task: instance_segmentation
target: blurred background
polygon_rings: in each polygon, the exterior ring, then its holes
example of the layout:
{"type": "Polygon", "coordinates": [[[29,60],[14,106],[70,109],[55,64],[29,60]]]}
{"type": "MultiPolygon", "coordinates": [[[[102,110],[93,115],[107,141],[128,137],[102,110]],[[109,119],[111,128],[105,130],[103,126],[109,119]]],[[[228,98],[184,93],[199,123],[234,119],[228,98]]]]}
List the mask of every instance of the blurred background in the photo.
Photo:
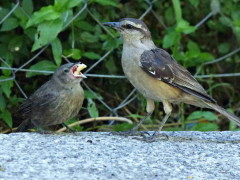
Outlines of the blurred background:
{"type": "MultiPolygon", "coordinates": [[[[142,19],[147,25],[152,33],[155,44],[171,53],[175,59],[192,73],[204,87],[210,95],[216,99],[219,105],[240,116],[240,6],[240,0],[156,0],[152,1],[148,0],[47,0],[43,1],[31,0],[8,1],[0,0],[0,132],[4,133],[9,132],[20,124],[14,117],[14,113],[21,102],[49,79],[53,71],[59,66],[67,62],[75,62],[80,61],[88,65],[86,71],[88,78],[81,84],[85,90],[85,99],[83,107],[76,118],[69,120],[67,124],[77,123],[73,128],[79,131],[119,131],[128,130],[146,114],[145,107],[146,101],[125,78],[121,66],[122,41],[118,33],[102,26],[101,23],[111,21],[117,21],[122,18],[129,17],[142,19]],[[134,123],[114,121],[100,118],[104,116],[116,116],[129,118],[134,123]]],[[[236,126],[215,112],[184,104],[174,105],[174,111],[163,130],[195,130],[204,131],[227,130],[238,130],[236,126]]],[[[156,103],[156,109],[151,117],[141,126],[140,130],[155,130],[164,115],[161,103],[156,103]]],[[[58,130],[62,126],[53,126],[51,130],[58,130]]]]}

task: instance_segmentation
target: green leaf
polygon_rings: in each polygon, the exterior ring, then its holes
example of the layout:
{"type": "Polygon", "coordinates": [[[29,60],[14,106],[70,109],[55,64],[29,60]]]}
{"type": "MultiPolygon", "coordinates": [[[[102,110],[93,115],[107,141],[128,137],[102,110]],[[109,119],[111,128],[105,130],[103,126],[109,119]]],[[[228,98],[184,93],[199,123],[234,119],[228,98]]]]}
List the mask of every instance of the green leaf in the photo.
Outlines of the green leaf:
{"type": "Polygon", "coordinates": [[[6,8],[2,8],[4,7],[1,5],[0,16],[1,21],[4,17],[5,19],[5,17],[9,12],[10,10],[6,8]]]}
{"type": "Polygon", "coordinates": [[[3,111],[6,107],[6,103],[5,98],[4,98],[2,93],[0,93],[0,110],[3,111]]]}
{"type": "MultiPolygon", "coordinates": [[[[78,131],[83,131],[84,127],[79,125],[74,125],[76,126],[71,127],[71,129],[78,131]]],[[[67,121],[66,122],[67,125],[71,125],[70,124],[80,121],[76,118],[73,118],[67,121]]]]}
{"type": "Polygon", "coordinates": [[[26,28],[24,32],[27,36],[28,37],[33,41],[35,37],[35,35],[37,31],[35,28],[28,28],[27,30],[26,28]]]}
{"type": "Polygon", "coordinates": [[[227,43],[220,43],[222,44],[218,45],[218,51],[223,54],[224,54],[228,53],[230,49],[230,45],[227,43]]]}
{"type": "Polygon", "coordinates": [[[240,40],[240,27],[233,27],[233,31],[235,35],[236,35],[239,40],[240,40]]]}
{"type": "Polygon", "coordinates": [[[110,38],[112,39],[109,39],[103,43],[103,49],[106,50],[111,50],[115,48],[119,47],[120,44],[122,44],[122,40],[120,39],[114,38],[110,38]]]}
{"type": "Polygon", "coordinates": [[[196,8],[197,8],[199,4],[199,0],[189,0],[190,3],[196,8]]]}
{"type": "Polygon", "coordinates": [[[189,34],[195,31],[196,29],[196,27],[192,26],[189,25],[189,21],[188,23],[187,21],[182,19],[182,20],[177,23],[176,31],[181,32],[183,32],[185,34],[189,34]]]}
{"type": "Polygon", "coordinates": [[[105,66],[110,74],[114,74],[117,73],[117,67],[115,61],[114,60],[116,59],[111,58],[107,60],[105,64],[105,66]]]}
{"type": "Polygon", "coordinates": [[[81,33],[80,37],[81,37],[83,41],[90,43],[97,42],[98,41],[98,37],[91,34],[92,33],[86,32],[82,32],[84,33],[81,33]]]}
{"type": "Polygon", "coordinates": [[[62,45],[59,39],[57,38],[51,43],[52,49],[52,50],[55,62],[56,62],[57,66],[61,66],[60,65],[62,62],[62,57],[61,59],[62,53],[62,45]]]}
{"type": "Polygon", "coordinates": [[[173,5],[175,13],[176,19],[178,23],[182,20],[182,12],[180,2],[179,0],[172,0],[173,5]]]}
{"type": "Polygon", "coordinates": [[[23,36],[19,36],[15,35],[16,36],[12,36],[14,37],[9,41],[8,48],[11,52],[18,52],[21,48],[24,42],[24,38],[23,36]]]}
{"type": "Polygon", "coordinates": [[[201,54],[200,52],[199,59],[203,60],[201,61],[204,62],[212,60],[215,58],[212,54],[206,52],[202,52],[201,54]]]}
{"type": "Polygon", "coordinates": [[[51,6],[42,7],[39,11],[35,12],[34,13],[29,20],[27,24],[27,28],[33,25],[36,25],[42,22],[51,20],[55,20],[59,18],[61,14],[60,13],[55,11],[54,7],[50,5],[51,6]]]}
{"type": "Polygon", "coordinates": [[[175,19],[173,18],[175,14],[174,15],[174,10],[172,6],[168,7],[165,11],[164,9],[164,15],[163,16],[166,22],[168,22],[168,24],[175,24],[175,19]]]}
{"type": "MultiPolygon", "coordinates": [[[[2,69],[1,72],[2,70],[3,75],[7,77],[11,76],[12,72],[11,70],[7,70],[6,68],[6,70],[2,69]]],[[[2,63],[1,65],[0,63],[1,67],[8,67],[6,64],[2,63]]],[[[0,48],[1,50],[1,46],[0,48]]],[[[1,83],[1,82],[0,81],[0,83],[1,83]]]]}
{"type": "Polygon", "coordinates": [[[94,31],[94,26],[89,23],[90,22],[85,21],[81,21],[77,23],[76,22],[76,26],[81,29],[85,31],[94,31]]]}
{"type": "Polygon", "coordinates": [[[231,27],[233,26],[232,20],[229,18],[225,16],[221,16],[219,19],[222,24],[226,26],[231,27]]]}
{"type": "Polygon", "coordinates": [[[130,124],[126,122],[116,125],[113,127],[114,131],[118,131],[116,132],[121,131],[126,131],[132,129],[135,125],[134,124],[130,124]]]}
{"type": "MultiPolygon", "coordinates": [[[[13,86],[13,80],[6,80],[8,81],[4,81],[0,82],[0,86],[4,94],[9,98],[11,93],[11,89],[13,86]]],[[[12,77],[1,76],[0,79],[1,80],[7,79],[12,77]]]]}
{"type": "Polygon", "coordinates": [[[233,11],[231,12],[231,16],[233,20],[235,25],[238,26],[240,25],[240,18],[239,20],[240,15],[240,11],[239,10],[237,11],[233,11]]]}
{"type": "Polygon", "coordinates": [[[9,31],[15,29],[19,24],[18,20],[15,18],[10,17],[6,19],[3,23],[1,29],[1,31],[9,31]]]}
{"type": "Polygon", "coordinates": [[[83,55],[84,56],[90,59],[99,59],[101,56],[93,52],[87,52],[83,53],[83,55]]]}
{"type": "Polygon", "coordinates": [[[84,93],[86,99],[97,99],[95,98],[103,99],[103,97],[99,94],[95,92],[97,96],[97,98],[91,91],[85,90],[84,93]]]}
{"type": "Polygon", "coordinates": [[[23,0],[22,3],[22,7],[26,14],[27,13],[29,16],[32,15],[33,11],[33,4],[32,0],[23,0]]]}
{"type": "Polygon", "coordinates": [[[99,116],[98,109],[96,108],[96,104],[95,103],[92,99],[88,99],[88,104],[87,108],[90,115],[90,116],[94,118],[99,116]]]}
{"type": "Polygon", "coordinates": [[[11,113],[7,110],[5,109],[0,115],[1,119],[3,119],[6,124],[11,128],[12,128],[13,123],[11,113]]]}
{"type": "Polygon", "coordinates": [[[104,6],[111,6],[119,8],[117,7],[119,7],[117,3],[115,1],[109,0],[94,0],[91,2],[95,2],[100,4],[104,6]]]}
{"type": "MultiPolygon", "coordinates": [[[[57,68],[57,67],[53,62],[46,60],[42,60],[44,61],[41,61],[33,65],[28,69],[33,70],[51,71],[55,71],[57,68]]],[[[34,72],[27,72],[26,75],[26,77],[32,77],[40,74],[43,75],[41,74],[46,75],[50,75],[50,73],[34,72]]]]}
{"type": "Polygon", "coordinates": [[[200,50],[198,44],[190,40],[187,45],[189,52],[188,50],[187,56],[191,58],[197,58],[199,56],[200,52],[200,50]]]}
{"type": "Polygon", "coordinates": [[[65,49],[63,53],[64,55],[65,56],[69,58],[70,57],[76,60],[79,60],[82,56],[82,54],[80,50],[78,49],[66,49],[66,51],[65,49]]]}
{"type": "Polygon", "coordinates": [[[28,20],[28,15],[27,17],[26,12],[24,12],[22,8],[19,6],[18,6],[13,13],[17,18],[19,22],[19,20],[23,22],[24,22],[24,25],[28,20]]]}
{"type": "Polygon", "coordinates": [[[217,120],[217,116],[213,113],[209,111],[194,111],[194,112],[190,114],[187,118],[187,120],[191,120],[202,119],[206,119],[210,121],[215,121],[217,120]]]}
{"type": "Polygon", "coordinates": [[[193,131],[217,131],[219,128],[216,124],[212,123],[201,123],[197,124],[190,129],[193,131]]]}
{"type": "Polygon", "coordinates": [[[34,44],[32,48],[32,51],[34,51],[45,45],[50,42],[51,42],[57,37],[58,33],[62,30],[63,26],[63,21],[60,19],[55,19],[57,20],[49,21],[48,21],[41,23],[38,27],[37,33],[35,35],[35,40],[34,44]]]}
{"type": "Polygon", "coordinates": [[[67,10],[76,6],[82,2],[85,2],[82,0],[55,0],[54,6],[55,10],[60,12],[67,11],[67,10]]]}
{"type": "Polygon", "coordinates": [[[170,32],[164,36],[163,41],[163,48],[168,48],[174,45],[175,42],[179,35],[177,32],[173,31],[170,32]]]}

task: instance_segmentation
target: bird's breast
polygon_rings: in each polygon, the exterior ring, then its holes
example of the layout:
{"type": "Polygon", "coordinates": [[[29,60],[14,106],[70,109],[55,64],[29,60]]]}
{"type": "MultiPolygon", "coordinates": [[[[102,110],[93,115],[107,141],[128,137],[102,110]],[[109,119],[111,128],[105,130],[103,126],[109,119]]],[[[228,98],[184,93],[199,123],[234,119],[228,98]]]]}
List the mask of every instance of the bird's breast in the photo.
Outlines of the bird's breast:
{"type": "MultiPolygon", "coordinates": [[[[51,102],[51,107],[41,115],[39,114],[38,117],[41,117],[34,120],[36,125],[43,126],[47,126],[52,125],[59,124],[76,116],[82,106],[84,98],[84,92],[81,86],[78,83],[78,86],[76,86],[71,89],[65,89],[59,90],[54,101],[51,102]]],[[[39,112],[37,113],[42,113],[43,112],[39,112]]]]}
{"type": "Polygon", "coordinates": [[[124,49],[123,47],[122,60],[122,64],[123,70],[126,76],[131,83],[141,94],[147,98],[152,99],[158,101],[167,100],[171,102],[176,102],[179,98],[182,92],[176,88],[161,81],[151,76],[144,72],[140,66],[140,62],[141,54],[146,50],[142,49],[138,49],[133,47],[125,47],[124,49]]]}

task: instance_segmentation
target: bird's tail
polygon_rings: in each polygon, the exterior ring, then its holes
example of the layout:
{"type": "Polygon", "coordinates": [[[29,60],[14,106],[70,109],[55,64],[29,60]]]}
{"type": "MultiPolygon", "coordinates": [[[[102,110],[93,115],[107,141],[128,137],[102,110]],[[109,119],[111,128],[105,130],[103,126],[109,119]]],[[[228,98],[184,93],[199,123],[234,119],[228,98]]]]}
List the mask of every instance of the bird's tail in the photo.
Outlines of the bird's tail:
{"type": "Polygon", "coordinates": [[[31,120],[27,119],[25,120],[20,124],[16,130],[16,132],[27,132],[27,130],[33,127],[33,123],[32,125],[31,120]]]}
{"type": "Polygon", "coordinates": [[[231,113],[226,111],[225,109],[220,106],[219,105],[208,102],[205,102],[208,106],[210,108],[217,111],[218,112],[223,115],[231,121],[238,125],[240,128],[240,118],[231,113]]]}

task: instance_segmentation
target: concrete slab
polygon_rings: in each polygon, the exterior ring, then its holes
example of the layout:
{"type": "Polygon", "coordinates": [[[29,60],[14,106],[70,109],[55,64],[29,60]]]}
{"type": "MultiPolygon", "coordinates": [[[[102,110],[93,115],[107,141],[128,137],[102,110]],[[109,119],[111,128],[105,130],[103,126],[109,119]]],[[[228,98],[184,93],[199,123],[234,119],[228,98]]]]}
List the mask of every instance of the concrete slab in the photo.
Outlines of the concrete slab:
{"type": "Polygon", "coordinates": [[[230,180],[240,180],[240,132],[163,132],[169,136],[169,140],[161,139],[152,143],[148,143],[128,137],[124,137],[115,135],[109,135],[109,133],[83,132],[76,135],[70,134],[49,134],[27,133],[0,134],[0,180],[16,180],[29,179],[33,180],[52,179],[78,179],[85,180],[128,179],[175,180],[188,179],[201,180],[230,180]]]}

